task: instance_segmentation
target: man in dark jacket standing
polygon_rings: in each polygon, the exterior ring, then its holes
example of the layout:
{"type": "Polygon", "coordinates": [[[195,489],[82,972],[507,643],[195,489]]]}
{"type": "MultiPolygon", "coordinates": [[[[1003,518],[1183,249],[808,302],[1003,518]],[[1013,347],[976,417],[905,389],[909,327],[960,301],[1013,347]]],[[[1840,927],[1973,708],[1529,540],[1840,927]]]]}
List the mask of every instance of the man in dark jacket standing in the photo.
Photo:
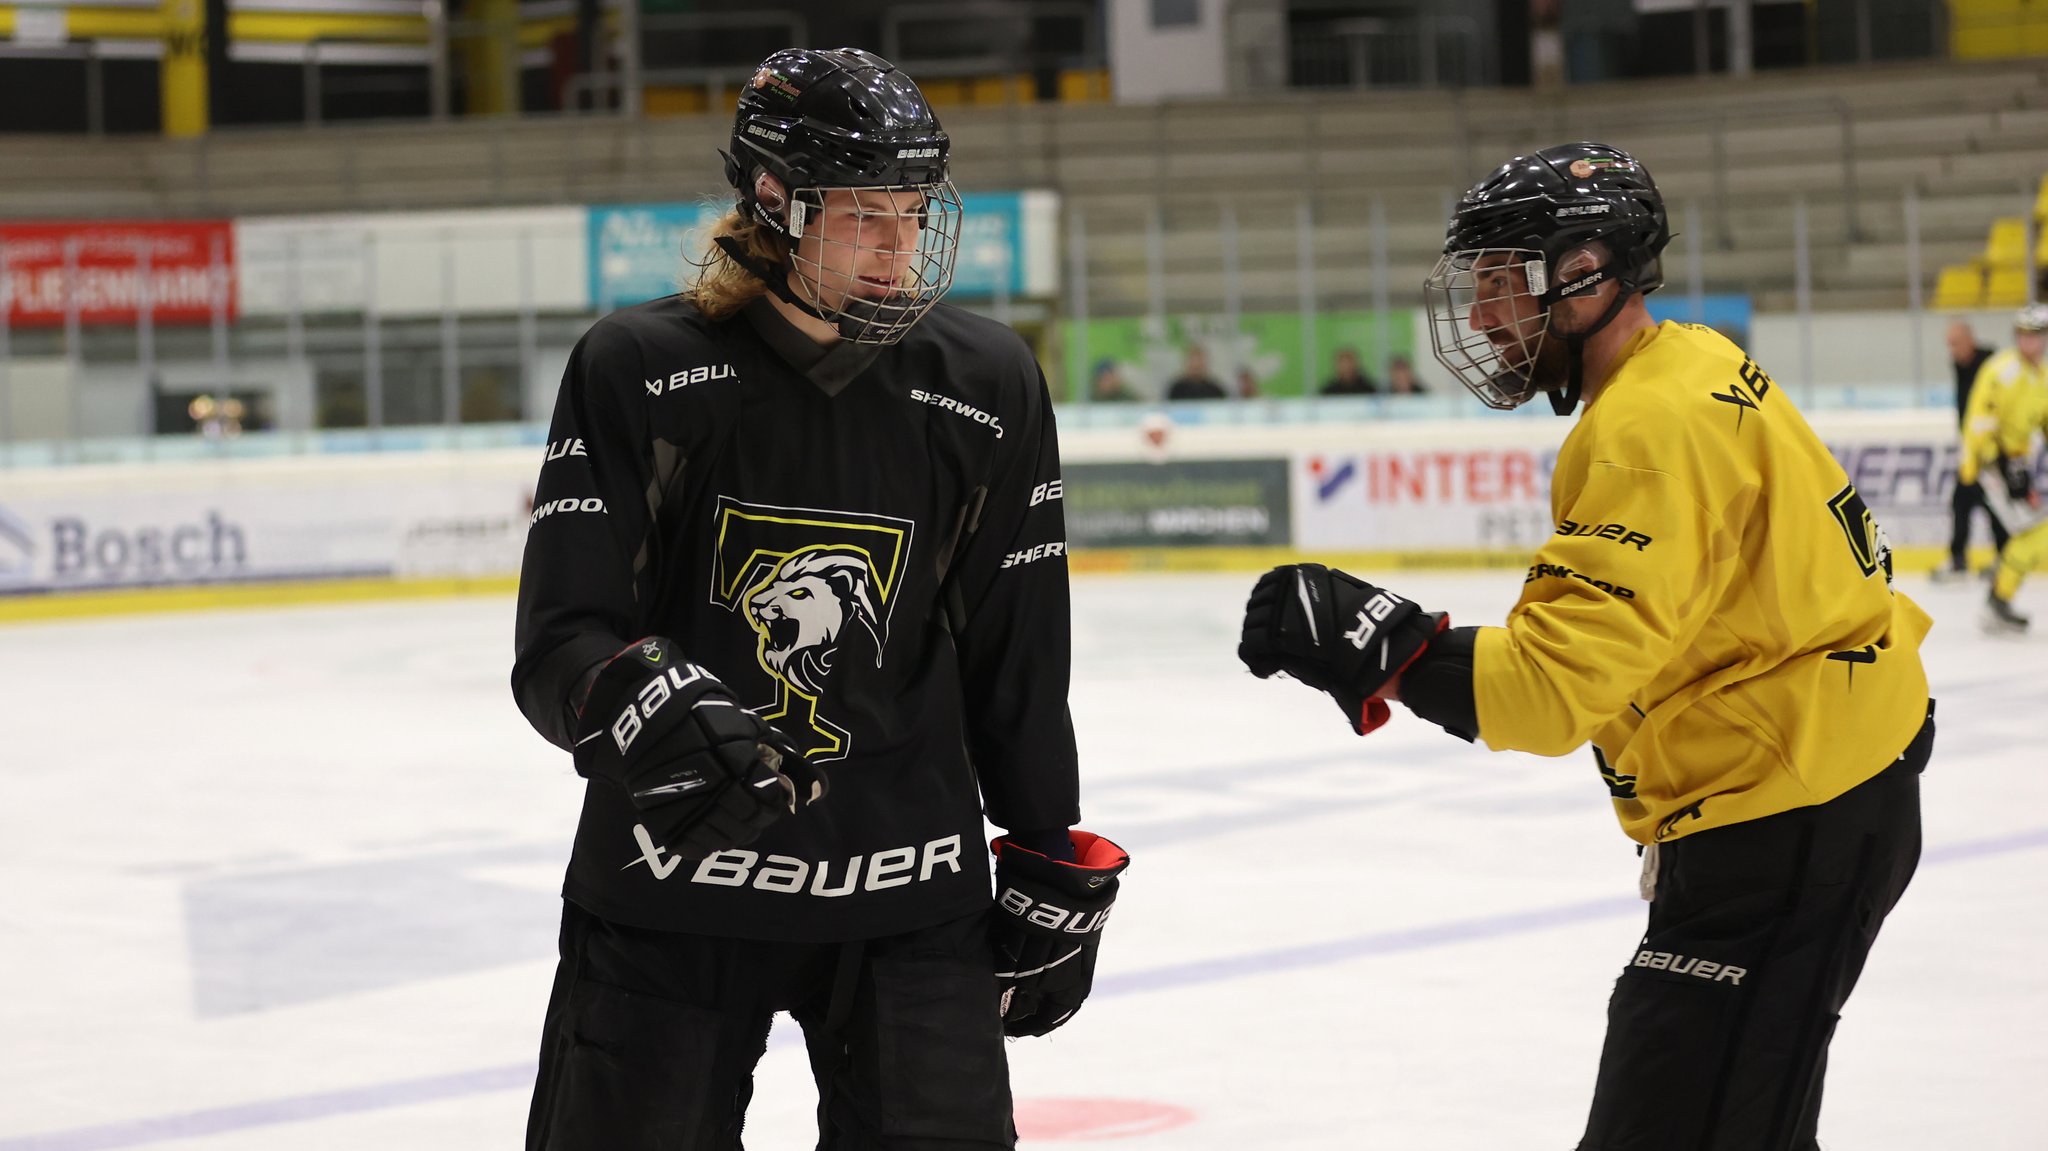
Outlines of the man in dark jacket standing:
{"type": "MultiPolygon", "coordinates": [[[[1958,480],[1953,489],[1951,503],[1952,529],[1949,566],[1933,572],[1935,582],[1947,582],[1967,578],[1969,574],[1968,549],[1972,512],[1984,508],[1996,549],[2003,551],[2009,534],[2003,525],[1985,509],[1982,489],[1977,482],[1964,483],[1958,480]]],[[[1963,420],[1972,388],[1980,368],[1993,353],[1993,349],[1978,344],[1968,323],[1957,318],[1949,326],[1947,337],[1956,383],[1956,400],[1959,424],[1963,420]]]]}

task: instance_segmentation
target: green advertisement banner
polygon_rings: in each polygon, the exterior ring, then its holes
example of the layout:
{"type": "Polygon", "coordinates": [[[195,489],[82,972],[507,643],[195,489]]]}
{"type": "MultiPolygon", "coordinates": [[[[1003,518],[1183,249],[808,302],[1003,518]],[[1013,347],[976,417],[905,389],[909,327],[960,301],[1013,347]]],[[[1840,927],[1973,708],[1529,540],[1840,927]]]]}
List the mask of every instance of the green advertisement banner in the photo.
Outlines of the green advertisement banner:
{"type": "Polygon", "coordinates": [[[1280,459],[1171,461],[1159,463],[1073,463],[1064,467],[1065,513],[1070,543],[1078,547],[1224,546],[1286,545],[1291,533],[1288,461],[1280,459]]]}
{"type": "Polygon", "coordinates": [[[1166,398],[1169,386],[1196,365],[1228,395],[1295,396],[1319,393],[1332,374],[1339,349],[1354,350],[1365,374],[1384,386],[1386,361],[1397,356],[1415,360],[1415,309],[1392,309],[1382,318],[1376,311],[1327,311],[1314,316],[1314,362],[1304,374],[1304,316],[1298,312],[1258,312],[1241,314],[1233,328],[1227,317],[1208,315],[1108,318],[1063,325],[1068,399],[1107,399],[1101,386],[1091,387],[1105,371],[1113,369],[1131,400],[1154,401],[1166,398]]]}

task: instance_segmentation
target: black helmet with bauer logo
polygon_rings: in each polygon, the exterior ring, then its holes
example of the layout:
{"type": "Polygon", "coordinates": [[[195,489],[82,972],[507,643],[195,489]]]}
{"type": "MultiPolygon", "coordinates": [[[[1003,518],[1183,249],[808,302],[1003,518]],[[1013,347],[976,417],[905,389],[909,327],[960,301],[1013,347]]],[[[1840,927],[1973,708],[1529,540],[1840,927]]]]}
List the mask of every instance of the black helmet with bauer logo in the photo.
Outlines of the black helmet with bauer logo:
{"type": "MultiPolygon", "coordinates": [[[[821,50],[793,48],[770,54],[742,89],[724,170],[743,212],[787,239],[801,294],[790,292],[779,269],[756,266],[731,244],[720,244],[786,300],[837,325],[846,338],[861,343],[892,344],[931,308],[951,285],[960,234],[961,206],[949,179],[949,139],[922,93],[906,74],[878,56],[858,49],[821,50]],[[894,291],[880,301],[848,295],[842,283],[826,288],[834,273],[824,260],[798,257],[797,248],[825,211],[828,192],[851,192],[852,211],[868,215],[915,213],[920,223],[916,251],[898,253],[901,272],[894,291]],[[772,175],[784,191],[763,197],[760,176],[772,175]]],[[[857,226],[850,241],[839,237],[824,243],[877,250],[857,226]]]]}
{"type": "Polygon", "coordinates": [[[1580,349],[1586,339],[1607,325],[1630,296],[1663,286],[1661,253],[1671,238],[1663,200],[1647,170],[1628,153],[1600,143],[1580,142],[1552,147],[1509,161],[1467,192],[1455,209],[1440,262],[1425,285],[1436,357],[1490,407],[1516,408],[1545,386],[1532,376],[1543,339],[1557,334],[1568,342],[1571,380],[1553,390],[1552,403],[1568,413],[1577,400],[1580,349]],[[1478,268],[1514,267],[1545,316],[1538,329],[1506,341],[1471,324],[1478,268]],[[1584,332],[1553,332],[1547,312],[1557,301],[1592,292],[1611,279],[1621,286],[1606,314],[1584,332]],[[1596,241],[1607,250],[1604,264],[1575,270],[1568,280],[1558,274],[1566,255],[1596,241]]]}

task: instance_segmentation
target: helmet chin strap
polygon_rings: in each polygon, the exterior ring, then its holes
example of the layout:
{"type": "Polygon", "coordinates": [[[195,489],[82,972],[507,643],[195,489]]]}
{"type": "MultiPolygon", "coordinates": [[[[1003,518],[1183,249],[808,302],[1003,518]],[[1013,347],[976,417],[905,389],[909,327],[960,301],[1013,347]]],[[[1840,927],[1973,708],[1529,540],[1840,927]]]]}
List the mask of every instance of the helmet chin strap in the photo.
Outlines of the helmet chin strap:
{"type": "Polygon", "coordinates": [[[790,290],[786,275],[778,275],[776,266],[763,263],[748,254],[740,243],[730,236],[714,236],[714,242],[738,265],[766,285],[777,297],[804,313],[832,325],[843,339],[856,340],[875,323],[880,314],[880,308],[871,301],[851,297],[831,316],[790,290]]]}
{"type": "Polygon", "coordinates": [[[1611,323],[1633,293],[1631,286],[1626,280],[1618,281],[1619,289],[1602,314],[1591,326],[1582,332],[1560,333],[1553,328],[1550,334],[1563,337],[1567,346],[1567,381],[1564,387],[1548,391],[1547,396],[1554,413],[1560,416],[1569,416],[1574,412],[1581,398],[1583,385],[1583,350],[1585,343],[1611,323]]]}
{"type": "Polygon", "coordinates": [[[791,291],[787,283],[787,275],[777,275],[775,265],[764,264],[747,253],[744,246],[730,236],[714,236],[714,242],[733,261],[767,286],[769,290],[785,302],[813,317],[830,323],[835,321],[821,312],[812,304],[791,291]]]}
{"type": "Polygon", "coordinates": [[[1555,415],[1568,416],[1573,413],[1580,399],[1582,387],[1582,360],[1578,341],[1572,341],[1568,350],[1569,380],[1563,388],[1548,391],[1546,395],[1555,415]]]}
{"type": "MultiPolygon", "coordinates": [[[[787,243],[793,243],[790,225],[776,215],[776,211],[794,202],[794,197],[777,192],[779,198],[772,208],[758,197],[756,187],[749,184],[749,176],[767,177],[759,168],[750,169],[729,153],[720,150],[728,180],[739,193],[739,207],[742,213],[753,217],[771,229],[787,243]]],[[[782,300],[808,315],[830,323],[833,319],[824,315],[812,304],[789,290],[786,275],[777,274],[774,266],[765,264],[749,255],[742,244],[728,236],[720,235],[713,238],[716,245],[734,262],[763,283],[782,300]]]]}

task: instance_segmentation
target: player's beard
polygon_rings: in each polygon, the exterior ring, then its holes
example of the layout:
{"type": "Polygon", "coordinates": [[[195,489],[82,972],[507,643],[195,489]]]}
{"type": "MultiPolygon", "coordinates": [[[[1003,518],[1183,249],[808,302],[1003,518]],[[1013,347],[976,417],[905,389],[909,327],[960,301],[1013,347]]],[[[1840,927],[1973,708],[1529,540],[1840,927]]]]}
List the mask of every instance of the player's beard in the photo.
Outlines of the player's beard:
{"type": "Polygon", "coordinates": [[[1525,401],[1543,393],[1560,391],[1568,385],[1570,372],[1568,337],[1548,327],[1546,323],[1533,340],[1535,347],[1534,355],[1515,363],[1505,347],[1498,352],[1504,367],[1491,377],[1495,387],[1502,394],[1519,395],[1525,401]]]}
{"type": "Polygon", "coordinates": [[[1532,394],[1560,391],[1568,385],[1570,374],[1569,338],[1553,329],[1547,329],[1534,357],[1523,374],[1529,382],[1532,394]]]}

